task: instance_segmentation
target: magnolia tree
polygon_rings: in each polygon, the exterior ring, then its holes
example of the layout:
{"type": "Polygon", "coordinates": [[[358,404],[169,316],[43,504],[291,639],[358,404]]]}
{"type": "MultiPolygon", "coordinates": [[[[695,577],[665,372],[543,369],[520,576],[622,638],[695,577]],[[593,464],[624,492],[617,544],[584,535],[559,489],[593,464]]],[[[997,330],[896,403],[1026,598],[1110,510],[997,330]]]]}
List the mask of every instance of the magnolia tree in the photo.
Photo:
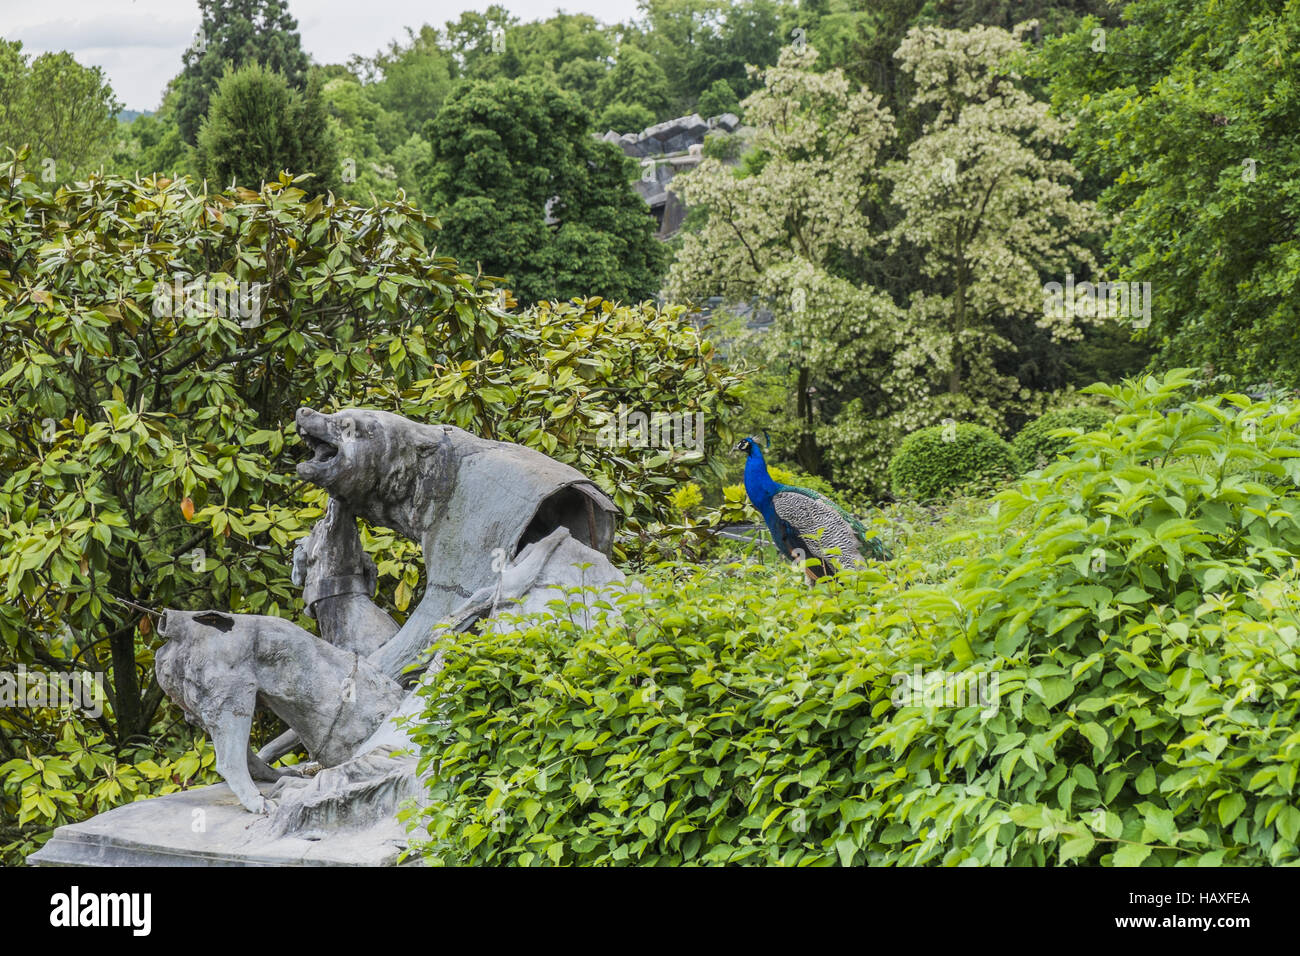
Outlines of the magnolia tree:
{"type": "Polygon", "coordinates": [[[735,304],[759,299],[774,310],[776,324],[762,345],[767,358],[795,370],[800,464],[810,469],[816,466],[813,409],[808,389],[813,381],[846,364],[862,365],[878,361],[891,351],[898,333],[898,312],[885,294],[849,283],[835,267],[846,257],[865,255],[875,240],[865,207],[881,148],[893,134],[892,118],[877,96],[850,83],[841,70],[814,73],[815,49],[785,48],[776,66],[763,73],[763,86],[743,102],[747,122],[755,128],[752,158],[740,174],[716,159],[706,157],[695,170],[674,179],[671,187],[687,204],[707,210],[708,220],[700,230],[687,233],[666,281],[670,297],[699,299],[717,295],[735,304]]]}
{"type": "MultiPolygon", "coordinates": [[[[289,575],[293,542],[308,531],[324,500],[295,476],[295,408],[363,405],[459,425],[486,437],[524,443],[584,469],[624,510],[645,519],[667,512],[666,495],[702,468],[722,469],[701,441],[599,441],[601,426],[627,406],[699,423],[714,445],[729,443],[723,422],[738,383],[679,310],[618,306],[597,297],[521,313],[491,280],[463,273],[422,239],[437,222],[401,199],[362,207],[329,196],[310,199],[288,174],[256,191],[205,193],[189,180],[97,178],[46,192],[20,160],[0,164],[0,522],[0,674],[35,665],[58,674],[92,672],[105,682],[109,703],[94,719],[115,745],[154,734],[163,695],[152,675],[153,616],[161,607],[212,608],[286,616],[299,606],[289,575]]],[[[0,759],[51,749],[58,714],[0,707],[0,759]]],[[[402,613],[418,582],[414,546],[399,547],[390,537],[378,539],[380,598],[402,613]]]]}

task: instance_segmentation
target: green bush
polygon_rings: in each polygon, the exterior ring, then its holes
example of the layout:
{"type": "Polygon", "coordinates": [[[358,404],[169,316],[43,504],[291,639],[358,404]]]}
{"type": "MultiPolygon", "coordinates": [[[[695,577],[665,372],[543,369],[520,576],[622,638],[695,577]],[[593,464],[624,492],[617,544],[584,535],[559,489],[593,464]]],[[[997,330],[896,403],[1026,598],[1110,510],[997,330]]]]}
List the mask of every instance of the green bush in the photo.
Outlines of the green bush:
{"type": "Polygon", "coordinates": [[[1044,467],[1069,448],[1074,436],[1056,434],[1063,429],[1078,429],[1085,433],[1103,428],[1110,417],[1106,411],[1096,407],[1077,407],[1049,411],[1025,426],[1013,439],[1012,446],[1023,470],[1027,470],[1044,467]]]}
{"type": "Polygon", "coordinates": [[[740,100],[731,85],[724,79],[716,79],[711,86],[700,95],[696,107],[696,112],[706,119],[728,113],[741,114],[740,100]]]}
{"type": "Polygon", "coordinates": [[[1087,458],[1059,462],[1001,494],[967,539],[993,543],[956,561],[955,574],[937,583],[923,574],[919,553],[805,588],[787,567],[667,568],[648,578],[649,592],[623,604],[623,620],[584,631],[564,612],[512,632],[456,636],[446,646],[445,668],[426,689],[427,710],[417,732],[430,802],[407,812],[414,848],[431,861],[453,864],[714,864],[1262,865],[1299,862],[1300,812],[1293,799],[1300,759],[1297,636],[1300,632],[1300,406],[1187,401],[1187,373],[1119,388],[1096,387],[1119,406],[1108,431],[1084,436],[1087,458]]]}
{"type": "Polygon", "coordinates": [[[925,500],[980,482],[994,481],[1018,472],[1015,454],[1011,446],[986,426],[950,423],[925,428],[913,433],[902,441],[889,466],[891,485],[895,495],[925,500]]]}
{"type": "Polygon", "coordinates": [[[187,728],[161,734],[147,744],[136,739],[120,748],[73,710],[50,708],[24,709],[27,749],[22,756],[0,763],[0,866],[19,866],[47,840],[57,826],[74,823],[132,801],[222,782],[215,768],[215,756],[211,743],[187,728]]]}
{"type": "Polygon", "coordinates": [[[340,171],[336,144],[327,120],[318,74],[314,75],[304,92],[293,89],[283,75],[254,61],[225,73],[211,99],[209,111],[199,130],[195,158],[199,175],[217,185],[235,184],[256,189],[264,182],[275,182],[283,170],[313,173],[305,188],[313,196],[339,189],[340,171]]]}

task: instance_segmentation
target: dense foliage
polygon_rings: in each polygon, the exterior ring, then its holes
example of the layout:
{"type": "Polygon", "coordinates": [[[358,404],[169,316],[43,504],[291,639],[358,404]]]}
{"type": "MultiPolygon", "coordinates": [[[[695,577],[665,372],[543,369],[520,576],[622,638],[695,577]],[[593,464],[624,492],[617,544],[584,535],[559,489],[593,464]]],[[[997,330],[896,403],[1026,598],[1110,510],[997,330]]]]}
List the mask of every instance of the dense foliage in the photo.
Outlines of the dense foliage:
{"type": "MultiPolygon", "coordinates": [[[[520,313],[492,282],[461,273],[455,260],[435,255],[422,240],[437,223],[404,201],[359,207],[331,197],[309,198],[285,177],[256,192],[202,193],[188,180],[96,178],[49,193],[20,162],[0,164],[0,533],[0,673],[35,665],[60,674],[89,670],[106,675],[104,713],[75,725],[74,741],[122,761],[171,745],[163,731],[174,720],[151,673],[155,635],[150,614],[166,606],[293,616],[299,591],[289,581],[291,545],[320,513],[322,495],[294,477],[296,407],[379,406],[425,420],[448,419],[488,437],[508,437],[581,465],[628,513],[650,518],[667,507],[667,489],[704,467],[713,456],[600,442],[591,431],[624,401],[654,411],[690,410],[704,415],[707,442],[728,441],[726,418],[736,403],[737,379],[719,365],[712,347],[677,310],[619,307],[597,298],[520,313]]],[[[4,813],[23,818],[27,840],[92,804],[53,795],[70,786],[56,763],[45,778],[12,775],[5,784],[4,813]]],[[[56,710],[0,708],[0,757],[56,755],[70,718],[56,710]]],[[[380,558],[381,600],[400,616],[419,587],[418,547],[375,529],[366,538],[380,558]]],[[[102,782],[94,762],[80,766],[84,787],[102,782]]]]}
{"type": "Polygon", "coordinates": [[[1107,412],[1098,407],[1084,406],[1075,408],[1053,409],[1031,422],[1014,436],[1012,446],[1022,467],[1028,469],[1044,467],[1071,446],[1073,429],[1087,432],[1099,429],[1110,419],[1107,412]]]}
{"type": "Polygon", "coordinates": [[[975,483],[993,481],[1012,475],[1018,470],[1018,461],[1012,446],[987,427],[951,421],[919,430],[903,439],[888,465],[892,491],[898,496],[929,500],[975,483]]]}
{"type": "Polygon", "coordinates": [[[656,222],[630,185],[635,164],[613,145],[592,138],[589,118],[577,97],[541,79],[483,81],[456,89],[429,128],[432,153],[426,190],[435,208],[442,210],[444,229],[440,241],[467,262],[477,262],[486,273],[502,277],[521,302],[572,298],[596,289],[606,298],[637,302],[654,296],[666,254],[654,237],[656,222]]]}
{"type": "Polygon", "coordinates": [[[83,67],[67,52],[41,54],[33,59],[22,51],[22,43],[0,38],[0,145],[16,149],[26,144],[32,151],[46,182],[66,181],[106,160],[113,143],[117,126],[112,117],[120,106],[100,67],[83,67]]]}
{"type": "Polygon", "coordinates": [[[302,90],[307,81],[308,57],[301,47],[296,19],[290,14],[285,0],[199,0],[200,26],[182,57],[183,67],[173,82],[175,97],[175,118],[182,138],[191,145],[195,144],[220,80],[229,68],[255,64],[280,75],[295,89],[302,90]]]}
{"type": "Polygon", "coordinates": [[[318,75],[314,75],[303,94],[291,88],[282,76],[253,63],[224,75],[212,97],[209,112],[199,132],[196,164],[200,175],[217,186],[247,185],[255,188],[278,179],[281,172],[315,171],[304,187],[309,194],[323,193],[338,187],[339,171],[334,138],[329,135],[318,75]]]}
{"type": "Polygon", "coordinates": [[[1126,9],[1124,24],[1108,29],[1090,19],[1048,46],[1040,64],[1051,77],[1054,103],[1080,122],[1072,142],[1079,163],[1099,178],[1102,206],[1117,215],[1107,244],[1116,278],[1150,283],[1154,301],[1150,325],[1141,333],[1160,351],[1160,362],[1204,365],[1242,389],[1268,379],[1292,387],[1300,383],[1300,352],[1294,330],[1300,318],[1300,253],[1297,249],[1297,224],[1300,220],[1300,157],[1294,133],[1300,122],[1300,90],[1293,79],[1300,68],[1300,3],[1290,0],[1138,0],[1126,9]]]}
{"type": "Polygon", "coordinates": [[[950,417],[1006,431],[1043,408],[1052,377],[1041,375],[1036,353],[1081,337],[1082,318],[1074,311],[1044,312],[1043,281],[1090,268],[1093,256],[1083,239],[1099,224],[1091,203],[1074,195],[1075,169],[1057,153],[1068,127],[1024,83],[1014,67],[1025,30],[924,28],[909,31],[894,56],[912,83],[905,119],[921,125],[902,157],[890,160],[892,143],[908,130],[873,91],[852,82],[841,68],[817,71],[818,51],[790,46],[743,105],[747,122],[756,128],[751,151],[739,168],[709,157],[671,187],[698,212],[697,227],[687,229],[667,278],[668,293],[677,298],[718,296],[734,306],[760,300],[775,316],[761,337],[770,364],[791,370],[786,384],[800,432],[793,456],[805,470],[827,473],[842,486],[883,494],[887,484],[886,463],[903,435],[950,417]],[[886,249],[914,261],[917,282],[863,281],[860,263],[886,249]]]}
{"type": "Polygon", "coordinates": [[[448,642],[419,734],[428,775],[428,807],[409,813],[418,847],[432,861],[450,863],[1058,864],[1189,865],[1287,863],[1299,860],[1300,816],[1292,798],[1300,762],[1296,641],[1300,532],[1300,406],[1253,403],[1240,394],[1197,401],[1183,373],[1098,391],[1114,402],[1111,427],[1079,439],[1074,454],[1001,494],[966,534],[973,549],[947,567],[905,550],[896,561],[806,589],[793,571],[741,562],[713,569],[668,568],[652,580],[650,594],[619,603],[623,620],[584,630],[561,608],[552,619],[448,642]]]}

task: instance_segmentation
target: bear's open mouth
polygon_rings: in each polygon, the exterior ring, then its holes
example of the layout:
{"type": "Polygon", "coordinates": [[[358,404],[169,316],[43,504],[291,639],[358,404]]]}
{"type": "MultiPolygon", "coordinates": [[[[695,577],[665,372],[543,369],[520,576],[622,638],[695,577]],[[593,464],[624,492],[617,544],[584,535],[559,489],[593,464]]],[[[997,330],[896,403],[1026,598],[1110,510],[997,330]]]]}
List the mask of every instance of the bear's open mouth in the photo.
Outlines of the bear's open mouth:
{"type": "Polygon", "coordinates": [[[300,436],[311,453],[310,463],[322,465],[332,460],[338,453],[338,446],[327,440],[300,430],[300,436]]]}

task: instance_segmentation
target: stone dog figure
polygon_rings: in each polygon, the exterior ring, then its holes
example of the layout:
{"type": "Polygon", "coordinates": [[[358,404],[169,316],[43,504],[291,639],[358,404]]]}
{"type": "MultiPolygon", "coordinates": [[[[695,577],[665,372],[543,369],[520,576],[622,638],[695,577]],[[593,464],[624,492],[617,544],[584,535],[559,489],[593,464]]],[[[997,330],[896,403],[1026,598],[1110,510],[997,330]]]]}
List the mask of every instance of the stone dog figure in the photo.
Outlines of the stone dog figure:
{"type": "MultiPolygon", "coordinates": [[[[291,579],[295,585],[302,588],[306,614],[318,621],[320,637],[330,644],[367,656],[378,650],[398,631],[398,624],[371,599],[377,583],[377,566],[363,548],[354,515],[335,499],[330,498],[324,517],[316,522],[308,536],[299,540],[294,549],[291,579]]],[[[298,743],[297,732],[290,730],[268,743],[257,755],[268,764],[292,750],[298,743]]]]}
{"type": "Polygon", "coordinates": [[[427,584],[419,606],[403,626],[404,636],[417,629],[426,635],[454,609],[482,587],[495,584],[502,561],[513,559],[526,545],[542,539],[559,527],[566,527],[576,541],[606,556],[611,552],[616,508],[592,481],[577,470],[523,445],[484,439],[447,424],[422,424],[389,412],[348,408],[328,415],[301,407],[296,414],[297,431],[313,457],[297,465],[299,476],[328,491],[332,497],[372,524],[392,529],[422,545],[427,584]]]}
{"type": "Polygon", "coordinates": [[[350,759],[405,697],[400,686],[354,652],[335,647],[286,620],[269,616],[166,610],[157,631],[168,642],[156,653],[155,666],[159,686],[181,707],[188,720],[201,726],[213,740],[217,769],[246,809],[257,814],[271,810],[253,779],[275,780],[292,772],[273,769],[251,752],[249,741],[254,712],[259,703],[272,711],[298,734],[312,758],[323,767],[332,767],[350,759]]]}

